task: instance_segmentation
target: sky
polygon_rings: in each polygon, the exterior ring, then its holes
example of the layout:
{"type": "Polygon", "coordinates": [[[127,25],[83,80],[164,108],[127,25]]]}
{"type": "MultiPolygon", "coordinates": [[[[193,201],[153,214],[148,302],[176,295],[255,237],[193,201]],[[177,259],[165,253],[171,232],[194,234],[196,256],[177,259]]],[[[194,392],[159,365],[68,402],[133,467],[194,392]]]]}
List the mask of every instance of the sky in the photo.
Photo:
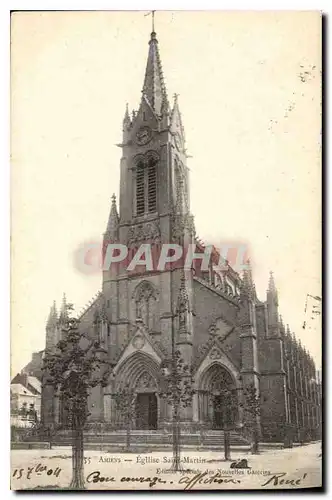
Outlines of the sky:
{"type": "MultiPolygon", "coordinates": [[[[304,311],[307,294],[321,296],[321,20],[318,12],[167,12],[156,12],[155,24],[168,96],[178,93],[189,157],[191,210],[194,215],[197,233],[205,242],[217,244],[234,241],[248,245],[258,297],[264,301],[270,269],[273,273],[279,293],[279,309],[285,322],[313,355],[318,368],[321,363],[320,315],[313,320],[304,311]]],[[[127,101],[130,109],[138,109],[144,77],[151,25],[151,16],[138,12],[18,12],[12,14],[11,37],[11,197],[12,349],[11,370],[14,375],[30,360],[32,352],[45,347],[45,324],[53,299],[60,305],[64,291],[78,312],[101,288],[101,274],[82,274],[73,263],[77,249],[86,241],[99,241],[105,230],[113,192],[118,196],[120,149],[116,146],[122,139],[122,121],[127,101]]]]}

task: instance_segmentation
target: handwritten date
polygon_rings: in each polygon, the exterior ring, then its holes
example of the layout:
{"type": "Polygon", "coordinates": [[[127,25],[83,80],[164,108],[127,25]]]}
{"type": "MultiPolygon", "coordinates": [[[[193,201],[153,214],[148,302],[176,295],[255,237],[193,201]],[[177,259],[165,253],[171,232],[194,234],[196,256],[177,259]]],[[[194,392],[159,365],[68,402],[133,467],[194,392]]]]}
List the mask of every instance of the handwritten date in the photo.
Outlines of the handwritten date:
{"type": "Polygon", "coordinates": [[[13,472],[12,478],[19,479],[25,477],[29,480],[31,479],[31,475],[34,474],[39,476],[43,474],[47,474],[49,476],[55,475],[54,476],[58,478],[62,469],[58,467],[54,468],[56,469],[49,468],[45,466],[38,462],[37,466],[24,468],[16,469],[13,472]]]}

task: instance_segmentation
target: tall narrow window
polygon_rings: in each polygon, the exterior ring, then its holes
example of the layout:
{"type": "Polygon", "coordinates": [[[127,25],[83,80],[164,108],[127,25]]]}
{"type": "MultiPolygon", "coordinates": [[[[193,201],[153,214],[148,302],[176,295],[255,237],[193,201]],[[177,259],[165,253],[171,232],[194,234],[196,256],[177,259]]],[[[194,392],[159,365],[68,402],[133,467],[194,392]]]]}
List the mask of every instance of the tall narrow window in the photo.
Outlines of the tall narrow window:
{"type": "Polygon", "coordinates": [[[136,215],[139,216],[143,215],[148,212],[155,212],[157,208],[157,178],[156,169],[157,159],[150,157],[145,161],[141,161],[137,164],[136,173],[136,215]]]}
{"type": "Polygon", "coordinates": [[[145,211],[145,186],[144,165],[141,161],[137,166],[136,177],[136,211],[137,215],[143,215],[145,211]]]}
{"type": "Polygon", "coordinates": [[[149,212],[153,212],[156,211],[156,163],[155,159],[151,158],[150,160],[149,158],[148,169],[148,208],[149,212]]]}

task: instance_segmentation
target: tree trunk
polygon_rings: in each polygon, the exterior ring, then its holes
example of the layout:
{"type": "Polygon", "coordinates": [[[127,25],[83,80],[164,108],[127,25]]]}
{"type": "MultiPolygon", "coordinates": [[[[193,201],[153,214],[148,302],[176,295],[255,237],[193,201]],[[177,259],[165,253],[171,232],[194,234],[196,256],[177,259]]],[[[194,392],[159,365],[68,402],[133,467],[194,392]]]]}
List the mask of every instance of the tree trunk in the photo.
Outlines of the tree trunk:
{"type": "Polygon", "coordinates": [[[231,460],[230,440],[230,431],[228,430],[224,430],[224,457],[226,461],[231,460]]]}
{"type": "Polygon", "coordinates": [[[252,454],[258,454],[259,452],[259,446],[258,431],[255,427],[253,431],[252,446],[252,454]]]}
{"type": "Polygon", "coordinates": [[[127,417],[126,434],[126,451],[130,451],[131,432],[130,425],[130,419],[131,418],[127,417]]]}
{"type": "Polygon", "coordinates": [[[84,453],[83,434],[83,430],[76,418],[74,416],[73,421],[72,449],[72,480],[70,484],[69,488],[77,490],[84,489],[84,463],[83,457],[84,453]]]}
{"type": "Polygon", "coordinates": [[[181,464],[180,461],[180,438],[181,438],[179,422],[178,421],[179,419],[177,403],[173,406],[172,433],[173,431],[173,463],[171,469],[172,470],[176,472],[182,470],[181,464]]]}

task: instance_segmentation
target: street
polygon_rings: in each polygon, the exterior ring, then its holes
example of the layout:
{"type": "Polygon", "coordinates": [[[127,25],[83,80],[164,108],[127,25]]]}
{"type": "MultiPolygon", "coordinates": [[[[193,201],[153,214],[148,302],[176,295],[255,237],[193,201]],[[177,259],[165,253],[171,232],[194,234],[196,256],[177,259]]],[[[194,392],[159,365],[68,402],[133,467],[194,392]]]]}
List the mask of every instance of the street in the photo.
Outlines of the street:
{"type": "MultiPolygon", "coordinates": [[[[181,453],[183,471],[179,473],[169,472],[172,462],[171,451],[144,453],[111,453],[89,450],[84,453],[84,476],[87,489],[146,489],[168,489],[189,490],[218,489],[222,490],[241,489],[267,489],[321,487],[321,442],[308,445],[295,447],[291,449],[263,450],[260,455],[252,455],[246,452],[232,451],[232,462],[224,462],[223,453],[203,451],[185,450],[181,453]],[[247,459],[249,469],[230,468],[231,463],[243,459],[247,459]]],[[[11,450],[11,488],[16,490],[35,488],[67,488],[71,479],[71,447],[59,447],[49,450],[11,450]]]]}

